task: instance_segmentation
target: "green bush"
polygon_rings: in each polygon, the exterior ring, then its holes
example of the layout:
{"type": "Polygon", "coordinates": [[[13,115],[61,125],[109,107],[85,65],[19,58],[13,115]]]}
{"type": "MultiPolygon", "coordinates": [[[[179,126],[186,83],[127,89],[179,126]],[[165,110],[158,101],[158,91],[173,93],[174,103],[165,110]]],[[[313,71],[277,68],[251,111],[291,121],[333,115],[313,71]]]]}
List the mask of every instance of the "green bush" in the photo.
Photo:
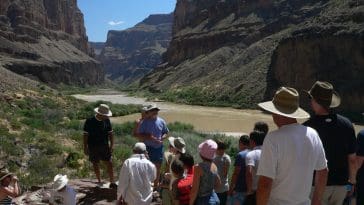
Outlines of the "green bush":
{"type": "Polygon", "coordinates": [[[115,136],[119,136],[132,135],[133,130],[135,125],[135,123],[131,122],[125,122],[127,123],[119,124],[113,124],[113,131],[115,136]]]}
{"type": "Polygon", "coordinates": [[[168,128],[172,131],[176,131],[183,132],[181,131],[188,132],[192,131],[194,130],[194,126],[193,125],[179,122],[173,122],[175,123],[170,123],[168,124],[168,128]]]}
{"type": "Polygon", "coordinates": [[[115,104],[105,101],[98,101],[96,102],[90,102],[85,104],[76,114],[77,119],[85,119],[94,116],[94,109],[101,104],[107,104],[110,108],[113,113],[113,117],[129,115],[131,114],[140,112],[141,108],[141,105],[129,105],[115,104]]]}

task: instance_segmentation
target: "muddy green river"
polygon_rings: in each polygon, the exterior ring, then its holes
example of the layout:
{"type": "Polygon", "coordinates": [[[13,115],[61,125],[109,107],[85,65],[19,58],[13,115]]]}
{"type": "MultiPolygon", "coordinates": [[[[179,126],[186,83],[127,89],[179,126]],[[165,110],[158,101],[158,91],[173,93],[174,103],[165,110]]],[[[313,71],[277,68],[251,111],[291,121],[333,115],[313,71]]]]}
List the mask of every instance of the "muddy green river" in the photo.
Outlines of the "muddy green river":
{"type": "MultiPolygon", "coordinates": [[[[263,113],[258,110],[243,110],[230,108],[210,107],[187,105],[164,102],[148,102],[146,99],[137,97],[131,97],[118,92],[107,90],[102,90],[95,94],[85,95],[74,95],[75,98],[91,102],[102,100],[109,101],[113,103],[126,104],[140,104],[144,105],[153,104],[157,104],[161,109],[160,116],[168,122],[175,122],[177,121],[192,124],[195,128],[198,131],[206,133],[220,133],[234,136],[238,136],[244,133],[249,133],[252,129],[256,121],[265,121],[270,125],[270,129],[276,129],[276,127],[273,123],[271,116],[263,113]]],[[[127,116],[112,118],[113,123],[120,123],[130,121],[134,121],[140,117],[139,113],[127,116]]],[[[355,125],[357,133],[360,129],[364,129],[364,126],[355,125]]]]}

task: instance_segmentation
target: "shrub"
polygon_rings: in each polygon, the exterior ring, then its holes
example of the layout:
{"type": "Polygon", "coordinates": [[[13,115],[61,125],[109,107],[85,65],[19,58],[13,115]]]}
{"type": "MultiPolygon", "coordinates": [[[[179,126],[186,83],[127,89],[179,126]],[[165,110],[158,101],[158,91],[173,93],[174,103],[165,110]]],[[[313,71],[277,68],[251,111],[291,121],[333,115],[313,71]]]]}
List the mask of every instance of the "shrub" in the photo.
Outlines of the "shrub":
{"type": "Polygon", "coordinates": [[[194,126],[193,125],[179,122],[173,122],[175,123],[170,123],[168,124],[168,128],[172,131],[176,131],[183,132],[181,131],[188,132],[192,131],[194,130],[194,126]]]}
{"type": "Polygon", "coordinates": [[[84,119],[92,117],[94,114],[94,108],[100,105],[101,104],[105,104],[109,105],[110,109],[112,110],[113,114],[114,117],[127,115],[140,112],[141,108],[141,105],[129,105],[115,104],[105,101],[96,101],[98,102],[93,102],[87,103],[76,113],[77,119],[84,119]]]}

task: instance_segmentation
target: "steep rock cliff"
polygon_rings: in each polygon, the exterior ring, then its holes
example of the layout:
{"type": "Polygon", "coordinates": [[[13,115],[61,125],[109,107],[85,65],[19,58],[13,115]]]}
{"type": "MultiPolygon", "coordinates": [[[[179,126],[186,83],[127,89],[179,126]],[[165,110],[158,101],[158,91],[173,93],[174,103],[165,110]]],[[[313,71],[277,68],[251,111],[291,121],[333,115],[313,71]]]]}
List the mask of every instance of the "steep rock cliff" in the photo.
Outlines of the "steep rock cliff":
{"type": "Polygon", "coordinates": [[[172,32],[173,14],[160,14],[158,15],[151,15],[140,23],[133,27],[122,31],[109,31],[106,43],[101,53],[97,58],[104,65],[106,74],[112,79],[120,82],[124,84],[132,83],[138,80],[155,67],[161,62],[162,55],[166,50],[172,36],[172,32]]]}
{"type": "Polygon", "coordinates": [[[328,0],[266,0],[252,1],[221,0],[201,1],[178,0],[175,12],[173,32],[173,37],[164,59],[164,63],[141,81],[141,87],[156,92],[173,91],[177,92],[188,87],[198,87],[210,94],[219,101],[227,101],[232,104],[243,107],[253,107],[256,103],[265,99],[271,99],[274,90],[281,85],[287,85],[295,87],[300,90],[309,89],[314,80],[327,80],[333,82],[343,97],[343,109],[351,111],[363,111],[364,97],[363,85],[364,73],[364,37],[364,1],[350,0],[346,1],[328,0]]]}
{"type": "Polygon", "coordinates": [[[73,84],[93,84],[103,82],[104,75],[99,63],[91,57],[92,53],[89,48],[83,20],[83,15],[77,6],[77,0],[0,0],[0,59],[4,67],[19,74],[25,75],[50,84],[60,83],[73,84]]]}

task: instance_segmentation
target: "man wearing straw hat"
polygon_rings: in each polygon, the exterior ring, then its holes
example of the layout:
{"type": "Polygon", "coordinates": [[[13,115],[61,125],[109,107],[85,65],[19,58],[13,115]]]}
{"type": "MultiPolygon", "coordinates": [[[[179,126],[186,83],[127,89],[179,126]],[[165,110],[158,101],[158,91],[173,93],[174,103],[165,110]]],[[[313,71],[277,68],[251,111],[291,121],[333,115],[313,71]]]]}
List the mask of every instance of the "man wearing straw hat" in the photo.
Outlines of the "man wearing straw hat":
{"type": "Polygon", "coordinates": [[[53,205],[76,205],[76,193],[74,189],[67,185],[69,180],[68,179],[67,175],[63,175],[59,174],[54,177],[53,187],[53,191],[51,193],[50,204],[53,205]]]}
{"type": "Polygon", "coordinates": [[[163,119],[158,116],[160,109],[155,105],[150,105],[145,108],[146,115],[145,119],[141,123],[138,130],[138,135],[146,145],[150,161],[156,166],[157,170],[157,178],[155,181],[154,186],[156,189],[159,185],[159,178],[161,167],[163,160],[163,141],[168,138],[169,128],[168,130],[167,124],[164,119],[163,119]]]}
{"type": "Polygon", "coordinates": [[[328,167],[329,171],[327,185],[324,194],[322,202],[323,205],[342,205],[347,193],[346,185],[352,185],[356,184],[356,138],[354,128],[350,120],[336,113],[331,109],[338,107],[341,101],[340,97],[329,82],[317,81],[308,92],[311,102],[311,106],[315,115],[311,117],[312,118],[303,124],[305,125],[314,128],[318,133],[323,143],[328,163],[328,167]]]}
{"type": "Polygon", "coordinates": [[[309,118],[309,114],[299,107],[299,94],[294,88],[282,87],[275,93],[274,100],[258,104],[262,109],[272,114],[274,123],[278,126],[277,130],[271,132],[267,135],[263,144],[260,162],[257,174],[259,178],[257,193],[257,205],[319,205],[326,184],[327,174],[327,166],[324,149],[321,141],[316,131],[311,128],[298,124],[296,119],[302,119],[309,118]],[[316,170],[315,188],[312,201],[310,201],[310,195],[313,177],[313,172],[316,170]]]}
{"type": "Polygon", "coordinates": [[[89,160],[92,162],[95,174],[97,178],[99,185],[101,185],[101,180],[99,162],[101,161],[105,162],[108,171],[110,182],[110,188],[116,188],[116,184],[114,182],[114,177],[112,159],[112,154],[114,143],[112,126],[109,118],[112,116],[112,113],[107,105],[103,104],[100,104],[99,107],[95,108],[95,116],[91,118],[86,120],[84,127],[84,150],[85,154],[89,156],[89,160]]]}

